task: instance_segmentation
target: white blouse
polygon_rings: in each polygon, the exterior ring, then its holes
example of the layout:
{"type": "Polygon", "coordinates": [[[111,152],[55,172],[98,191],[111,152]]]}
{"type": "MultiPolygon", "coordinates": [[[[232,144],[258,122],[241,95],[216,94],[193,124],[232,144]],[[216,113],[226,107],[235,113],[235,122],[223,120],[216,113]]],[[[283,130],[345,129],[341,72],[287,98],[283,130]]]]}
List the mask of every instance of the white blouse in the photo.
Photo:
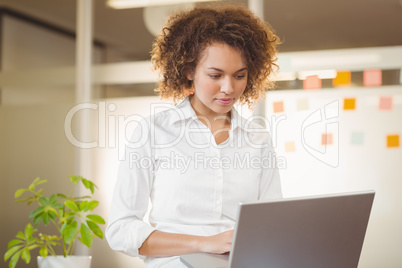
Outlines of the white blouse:
{"type": "MultiPolygon", "coordinates": [[[[190,102],[187,98],[174,108],[150,116],[139,123],[127,147],[125,160],[121,162],[113,195],[106,235],[111,248],[131,256],[140,256],[138,250],[149,235],[155,230],[167,232],[203,236],[214,235],[234,228],[238,202],[282,197],[281,186],[275,155],[270,136],[266,129],[249,120],[242,118],[233,107],[231,114],[231,127],[228,140],[218,145],[208,127],[199,120],[191,106],[190,102]],[[148,209],[149,199],[152,205],[149,216],[149,223],[142,221],[148,209]]],[[[146,257],[147,267],[184,267],[178,257],[162,258],[154,258],[146,257]]]]}

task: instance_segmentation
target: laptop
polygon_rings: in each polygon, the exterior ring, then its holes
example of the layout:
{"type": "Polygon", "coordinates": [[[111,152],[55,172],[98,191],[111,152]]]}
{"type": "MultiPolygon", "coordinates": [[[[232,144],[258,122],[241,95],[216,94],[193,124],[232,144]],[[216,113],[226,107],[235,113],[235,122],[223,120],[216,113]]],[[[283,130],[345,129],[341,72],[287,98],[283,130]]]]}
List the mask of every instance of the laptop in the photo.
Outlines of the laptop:
{"type": "Polygon", "coordinates": [[[291,268],[295,267],[302,268],[347,268],[351,267],[356,268],[358,264],[371,210],[375,194],[374,190],[359,192],[282,199],[241,203],[239,205],[233,239],[230,254],[223,255],[202,253],[183,255],[179,258],[187,267],[198,268],[216,268],[220,267],[241,268],[247,267],[260,268],[291,268]]]}

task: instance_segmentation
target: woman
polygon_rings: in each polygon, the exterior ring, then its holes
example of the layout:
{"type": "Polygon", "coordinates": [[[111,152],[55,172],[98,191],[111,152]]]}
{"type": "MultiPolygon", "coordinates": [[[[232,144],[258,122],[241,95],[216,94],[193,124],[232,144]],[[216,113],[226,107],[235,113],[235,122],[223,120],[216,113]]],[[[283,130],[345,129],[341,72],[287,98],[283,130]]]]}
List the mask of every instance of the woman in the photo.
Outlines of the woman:
{"type": "Polygon", "coordinates": [[[276,46],[280,41],[268,25],[243,7],[207,7],[181,12],[171,17],[153,46],[152,59],[155,69],[160,71],[163,78],[157,90],[162,98],[183,101],[174,108],[154,115],[141,122],[135,131],[126,154],[126,160],[121,163],[112,201],[106,236],[111,247],[132,256],[145,257],[147,267],[184,267],[177,256],[190,253],[203,252],[222,254],[230,250],[238,202],[281,197],[281,186],[277,168],[273,165],[275,156],[272,146],[270,135],[254,123],[240,117],[233,106],[236,102],[251,105],[264,95],[264,88],[273,86],[267,79],[275,66],[276,46]],[[144,222],[143,218],[148,209],[149,198],[153,204],[149,216],[149,224],[144,222]],[[145,158],[153,165],[143,165],[145,158]]]}

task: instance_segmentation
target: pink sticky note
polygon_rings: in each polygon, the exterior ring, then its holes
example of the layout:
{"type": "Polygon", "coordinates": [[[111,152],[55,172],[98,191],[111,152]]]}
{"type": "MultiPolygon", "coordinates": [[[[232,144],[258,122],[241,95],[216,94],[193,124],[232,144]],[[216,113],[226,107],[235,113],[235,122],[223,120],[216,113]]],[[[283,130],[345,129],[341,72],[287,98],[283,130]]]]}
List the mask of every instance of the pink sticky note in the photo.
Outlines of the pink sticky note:
{"type": "Polygon", "coordinates": [[[283,101],[276,101],[278,102],[273,102],[273,112],[275,113],[279,113],[284,112],[284,105],[283,101]]]}
{"type": "Polygon", "coordinates": [[[392,97],[388,97],[382,96],[384,97],[380,97],[379,102],[379,110],[392,110],[393,105],[393,101],[392,97]]]}
{"type": "Polygon", "coordinates": [[[321,144],[324,145],[329,145],[333,144],[333,137],[332,133],[323,133],[322,135],[321,144]]]}
{"type": "Polygon", "coordinates": [[[303,84],[303,89],[307,90],[311,90],[320,89],[322,88],[322,82],[320,78],[316,75],[312,75],[314,76],[308,76],[304,79],[303,84]]]}
{"type": "Polygon", "coordinates": [[[382,73],[381,69],[368,69],[363,71],[363,82],[364,86],[370,87],[371,86],[381,86],[382,84],[382,73]]]}

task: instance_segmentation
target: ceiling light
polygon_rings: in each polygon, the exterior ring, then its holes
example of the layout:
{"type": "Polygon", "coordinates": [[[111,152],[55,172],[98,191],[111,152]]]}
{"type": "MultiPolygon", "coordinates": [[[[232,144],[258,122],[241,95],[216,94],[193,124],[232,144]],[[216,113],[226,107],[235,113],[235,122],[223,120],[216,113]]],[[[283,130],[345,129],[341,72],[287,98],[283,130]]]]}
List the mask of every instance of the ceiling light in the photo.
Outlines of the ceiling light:
{"type": "Polygon", "coordinates": [[[107,5],[115,9],[119,9],[136,8],[153,6],[170,5],[180,4],[187,3],[204,2],[215,1],[217,0],[108,0],[107,5]]]}

